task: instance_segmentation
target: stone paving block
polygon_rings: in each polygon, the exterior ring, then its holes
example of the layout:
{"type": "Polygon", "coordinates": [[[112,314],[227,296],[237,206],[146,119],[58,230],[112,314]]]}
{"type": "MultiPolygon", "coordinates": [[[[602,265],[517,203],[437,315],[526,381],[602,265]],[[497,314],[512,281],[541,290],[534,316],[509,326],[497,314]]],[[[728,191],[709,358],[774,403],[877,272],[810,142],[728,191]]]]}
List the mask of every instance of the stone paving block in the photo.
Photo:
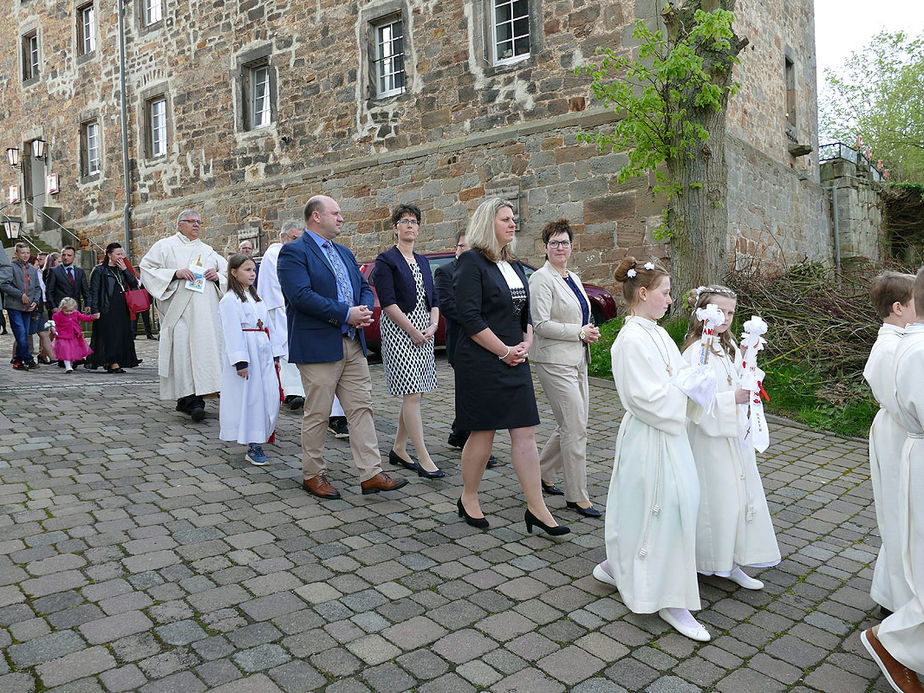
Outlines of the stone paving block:
{"type": "Polygon", "coordinates": [[[321,672],[331,676],[337,677],[348,676],[362,668],[362,662],[350,653],[344,649],[338,648],[331,648],[311,656],[310,663],[321,672]]]}
{"type": "Polygon", "coordinates": [[[272,679],[277,684],[287,693],[300,693],[317,689],[326,684],[327,680],[306,662],[299,660],[294,660],[270,669],[267,673],[272,679]]]}
{"type": "Polygon", "coordinates": [[[415,679],[397,665],[391,662],[372,667],[362,672],[362,678],[371,689],[377,693],[399,693],[413,689],[416,685],[415,679]]]}
{"type": "Polygon", "coordinates": [[[645,689],[647,693],[698,693],[702,690],[697,686],[674,676],[665,676],[656,680],[645,689]]]}
{"type": "Polygon", "coordinates": [[[565,686],[544,674],[540,669],[526,668],[498,682],[489,689],[495,693],[559,693],[566,690],[565,686]]]}
{"type": "Polygon", "coordinates": [[[575,684],[593,675],[605,666],[605,662],[576,646],[568,646],[537,661],[537,666],[554,678],[570,686],[575,684]]]}
{"type": "Polygon", "coordinates": [[[497,643],[472,629],[463,629],[449,634],[437,641],[432,647],[434,652],[454,663],[460,664],[480,656],[497,647],[497,643]]]}
{"type": "Polygon", "coordinates": [[[347,648],[355,655],[371,666],[377,665],[397,657],[401,654],[401,649],[396,646],[378,634],[371,634],[360,638],[347,644],[347,648]]]}
{"type": "Polygon", "coordinates": [[[60,685],[71,681],[103,672],[116,666],[116,661],[104,647],[92,647],[87,649],[76,651],[54,660],[40,664],[36,668],[36,672],[41,679],[43,686],[50,687],[60,685]]]}
{"type": "Polygon", "coordinates": [[[396,662],[417,679],[425,680],[434,678],[440,676],[448,670],[449,666],[444,660],[426,648],[410,652],[397,658],[396,662]]]}
{"type": "Polygon", "coordinates": [[[151,682],[141,687],[140,693],[199,693],[208,689],[206,686],[190,672],[184,671],[172,675],[160,680],[151,682]]]}
{"type": "Polygon", "coordinates": [[[14,644],[7,648],[7,653],[13,664],[20,668],[33,666],[41,663],[50,661],[79,650],[83,650],[86,646],[82,638],[75,632],[71,630],[64,630],[24,643],[14,644]]]}
{"type": "Polygon", "coordinates": [[[407,620],[397,623],[381,632],[381,636],[403,650],[413,650],[435,641],[447,634],[447,630],[430,619],[423,616],[415,616],[407,620]]]}
{"type": "Polygon", "coordinates": [[[146,682],[146,678],[134,664],[130,664],[116,669],[110,669],[100,674],[100,680],[109,692],[118,693],[137,690],[146,682]]]}
{"type": "Polygon", "coordinates": [[[735,670],[716,684],[716,689],[722,693],[772,693],[785,690],[788,688],[774,679],[749,668],[742,668],[735,670]]]}
{"type": "Polygon", "coordinates": [[[85,623],[78,627],[79,631],[89,643],[94,644],[106,643],[130,635],[146,631],[154,625],[143,612],[137,611],[130,611],[85,623]]]}
{"type": "Polygon", "coordinates": [[[290,655],[279,645],[269,644],[265,644],[235,653],[232,658],[236,665],[247,672],[262,671],[283,664],[291,659],[290,655]]]}
{"type": "Polygon", "coordinates": [[[158,637],[166,643],[172,645],[185,645],[205,639],[208,635],[193,620],[185,620],[156,627],[154,630],[158,637]]]}
{"type": "Polygon", "coordinates": [[[480,630],[493,639],[504,642],[535,629],[536,623],[516,612],[505,612],[490,616],[474,624],[475,628],[480,630]]]}
{"type": "Polygon", "coordinates": [[[243,676],[242,672],[228,659],[219,659],[207,662],[196,667],[195,672],[196,676],[211,688],[239,679],[243,676]]]}
{"type": "Polygon", "coordinates": [[[40,597],[81,587],[87,583],[87,579],[78,570],[65,570],[33,579],[23,581],[20,585],[24,592],[34,598],[40,597]]]}
{"type": "Polygon", "coordinates": [[[599,677],[588,679],[571,689],[571,693],[627,693],[626,689],[609,680],[599,677]]]}

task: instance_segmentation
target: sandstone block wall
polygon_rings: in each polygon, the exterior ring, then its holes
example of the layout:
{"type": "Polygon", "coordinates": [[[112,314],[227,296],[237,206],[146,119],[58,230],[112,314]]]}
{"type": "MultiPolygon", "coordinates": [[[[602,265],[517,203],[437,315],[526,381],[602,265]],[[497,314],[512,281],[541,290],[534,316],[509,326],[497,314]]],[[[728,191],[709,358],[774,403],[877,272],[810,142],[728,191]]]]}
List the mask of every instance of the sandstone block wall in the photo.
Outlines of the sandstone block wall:
{"type": "MultiPolygon", "coordinates": [[[[164,20],[150,29],[141,28],[139,1],[126,4],[133,256],[140,256],[156,239],[173,231],[177,212],[188,206],[202,209],[211,242],[224,252],[236,247],[239,235],[260,234],[265,248],[286,218],[298,218],[309,195],[324,192],[338,198],[346,216],[343,238],[360,259],[370,259],[392,242],[384,221],[395,202],[412,200],[424,210],[423,250],[448,250],[454,235],[483,196],[498,191],[515,196],[521,215],[520,254],[534,264],[542,261],[538,237],[544,222],[563,216],[570,219],[578,234],[573,262],[585,279],[612,287],[611,266],[626,253],[664,258],[670,253],[651,236],[662,205],[651,196],[647,179],[618,185],[614,177],[624,158],[575,143],[578,130],[605,127],[613,116],[590,101],[586,80],[572,74],[601,45],[630,46],[632,21],[657,16],[662,0],[530,0],[534,43],[531,57],[514,65],[493,66],[486,59],[484,15],[491,0],[381,0],[334,2],[165,0],[164,20]],[[405,21],[408,80],[405,94],[378,100],[369,93],[368,23],[397,11],[405,21]],[[256,130],[243,130],[241,65],[255,55],[266,56],[276,83],[275,123],[256,130]],[[157,93],[168,98],[167,156],[150,158],[144,149],[144,101],[157,93]]],[[[97,0],[98,46],[92,55],[77,58],[74,8],[48,0],[3,0],[3,6],[19,34],[38,27],[42,49],[41,77],[33,84],[22,86],[15,44],[0,52],[0,86],[4,99],[0,134],[10,147],[40,135],[50,143],[49,171],[61,175],[62,191],[55,200],[65,224],[99,244],[122,238],[122,183],[116,19],[113,8],[97,0]],[[103,161],[101,176],[80,178],[79,125],[92,117],[101,121],[103,161]]],[[[818,180],[810,159],[789,158],[778,103],[783,81],[782,50],[813,51],[811,0],[792,0],[781,7],[739,3],[740,30],[753,41],[735,75],[747,85],[730,105],[729,132],[756,152],[729,157],[732,239],[742,238],[740,253],[758,248],[765,228],[781,236],[784,260],[804,252],[824,256],[813,204],[800,179],[818,180]],[[795,209],[782,191],[806,198],[795,209]]],[[[802,109],[814,109],[814,54],[800,57],[802,109]]],[[[814,133],[814,123],[806,114],[803,127],[814,133]]]]}

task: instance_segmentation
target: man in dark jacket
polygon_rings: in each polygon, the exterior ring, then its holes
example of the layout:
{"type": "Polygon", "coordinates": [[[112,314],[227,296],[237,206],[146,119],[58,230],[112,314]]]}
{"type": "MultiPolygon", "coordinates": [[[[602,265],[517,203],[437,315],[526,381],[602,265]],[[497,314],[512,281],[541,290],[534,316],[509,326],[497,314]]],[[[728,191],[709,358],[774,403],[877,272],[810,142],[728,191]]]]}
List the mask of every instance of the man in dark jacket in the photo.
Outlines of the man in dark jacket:
{"type": "MultiPolygon", "coordinates": [[[[441,314],[444,318],[445,326],[447,361],[453,367],[455,350],[459,339],[466,338],[462,333],[456,309],[455,295],[453,284],[457,261],[458,257],[469,248],[464,229],[456,233],[455,254],[456,259],[437,268],[434,273],[435,286],[440,307],[441,314]]],[[[462,449],[468,437],[469,431],[460,430],[455,419],[451,427],[451,432],[447,441],[449,445],[462,449]]],[[[489,458],[487,466],[492,467],[499,463],[493,454],[489,458]]]]}
{"type": "Polygon", "coordinates": [[[61,264],[55,267],[51,268],[46,286],[46,295],[47,307],[53,311],[57,310],[61,300],[66,297],[74,298],[78,304],[78,309],[82,310],[89,305],[89,286],[85,271],[75,265],[76,249],[72,246],[65,246],[60,252],[61,264]]]}
{"type": "Polygon", "coordinates": [[[3,302],[8,314],[16,343],[12,364],[13,368],[19,370],[33,369],[38,367],[29,349],[29,332],[32,314],[39,306],[41,299],[41,289],[38,272],[29,262],[30,248],[26,243],[16,243],[12,268],[11,280],[2,284],[3,302]]]}

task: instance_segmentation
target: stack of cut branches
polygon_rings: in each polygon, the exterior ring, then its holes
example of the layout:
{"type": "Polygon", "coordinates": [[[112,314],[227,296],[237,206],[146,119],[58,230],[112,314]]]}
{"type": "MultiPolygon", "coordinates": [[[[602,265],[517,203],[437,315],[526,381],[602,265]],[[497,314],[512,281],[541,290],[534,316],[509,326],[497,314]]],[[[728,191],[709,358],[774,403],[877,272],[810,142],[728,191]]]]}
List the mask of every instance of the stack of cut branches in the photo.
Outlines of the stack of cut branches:
{"type": "Polygon", "coordinates": [[[792,267],[783,275],[769,280],[754,272],[745,271],[732,274],[728,282],[739,295],[737,314],[742,321],[754,314],[762,316],[770,326],[767,347],[761,359],[761,367],[769,371],[794,363],[812,371],[825,381],[819,395],[833,402],[848,394],[844,389],[854,391],[862,380],[862,372],[881,323],[870,302],[870,282],[881,269],[868,263],[854,264],[838,278],[834,270],[817,263],[803,263],[792,267]]]}

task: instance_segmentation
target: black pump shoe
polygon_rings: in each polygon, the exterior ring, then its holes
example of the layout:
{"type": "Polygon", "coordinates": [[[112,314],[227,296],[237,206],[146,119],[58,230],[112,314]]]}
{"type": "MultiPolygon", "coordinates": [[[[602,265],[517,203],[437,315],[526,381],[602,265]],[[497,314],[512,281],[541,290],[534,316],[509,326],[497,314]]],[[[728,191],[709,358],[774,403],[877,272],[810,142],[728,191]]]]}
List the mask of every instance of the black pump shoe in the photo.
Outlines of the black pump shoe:
{"type": "Polygon", "coordinates": [[[428,471],[424,469],[417,463],[417,473],[419,477],[430,479],[436,479],[445,477],[445,472],[440,469],[437,469],[433,471],[428,471]]]}
{"type": "Polygon", "coordinates": [[[525,512],[524,519],[528,533],[532,533],[533,526],[543,529],[548,534],[552,536],[560,536],[568,534],[571,532],[570,528],[562,526],[550,526],[546,525],[537,518],[527,509],[525,512]]]}
{"type": "Polygon", "coordinates": [[[463,505],[460,497],[457,503],[458,513],[459,517],[463,517],[468,525],[481,529],[486,529],[490,526],[488,521],[485,517],[479,518],[474,518],[469,515],[468,514],[463,505]]]}
{"type": "Polygon", "coordinates": [[[410,471],[419,472],[421,469],[416,462],[410,462],[402,458],[395,453],[393,449],[389,453],[389,459],[390,463],[396,466],[401,466],[410,471]]]}
{"type": "Polygon", "coordinates": [[[564,495],[564,491],[553,483],[548,485],[545,481],[541,481],[542,490],[544,494],[552,496],[559,496],[564,495]]]}
{"type": "Polygon", "coordinates": [[[602,513],[592,505],[590,507],[586,508],[580,506],[576,503],[570,502],[566,502],[566,507],[574,510],[584,517],[597,518],[601,517],[602,513]]]}

